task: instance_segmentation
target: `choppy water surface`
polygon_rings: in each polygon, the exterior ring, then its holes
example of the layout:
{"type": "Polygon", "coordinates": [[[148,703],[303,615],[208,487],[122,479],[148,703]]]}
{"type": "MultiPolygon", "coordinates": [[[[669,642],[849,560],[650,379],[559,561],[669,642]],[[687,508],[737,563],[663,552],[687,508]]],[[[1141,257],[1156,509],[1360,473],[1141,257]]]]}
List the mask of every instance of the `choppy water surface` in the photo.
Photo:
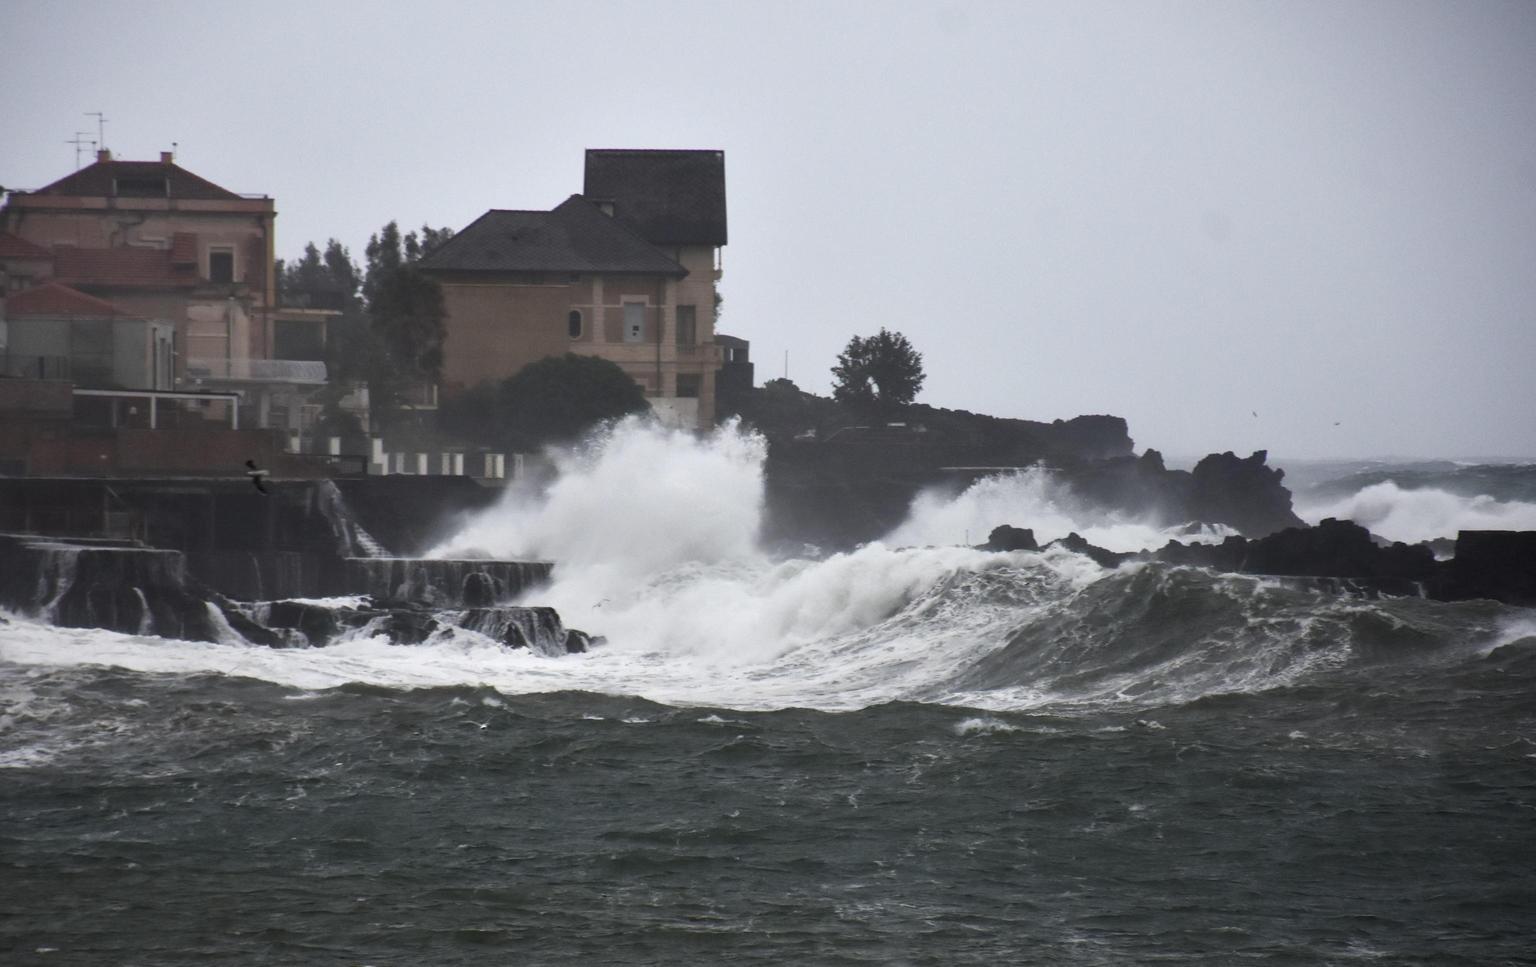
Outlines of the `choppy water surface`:
{"type": "Polygon", "coordinates": [[[262,962],[277,963],[643,963],[1180,963],[1520,963],[1530,956],[1536,786],[1535,643],[1529,639],[1482,658],[1355,668],[1307,685],[1170,706],[1006,713],[900,702],[847,713],[677,708],[580,692],[518,697],[470,687],[400,691],[354,685],[317,694],[246,680],[89,670],[6,670],[9,717],[0,807],[7,962],[82,963],[262,962]]]}
{"type": "MultiPolygon", "coordinates": [[[[1284,583],[1155,565],[1106,572],[1070,553],[988,555],[961,547],[872,547],[822,560],[767,560],[752,543],[759,455],[742,439],[700,443],[640,436],[567,473],[542,505],[508,506],[459,537],[497,553],[541,552],[563,562],[545,595],[573,624],[610,637],[591,654],[556,657],[505,650],[471,633],[448,633],[413,648],[359,635],[323,648],[281,650],[49,628],[12,615],[0,629],[0,963],[675,964],[1231,964],[1531,964],[1536,935],[1536,612],[1491,604],[1337,597],[1284,583]],[[644,485],[622,499],[603,480],[674,459],[723,498],[702,527],[679,522],[669,544],[623,500],[661,507],[644,485]],[[607,525],[607,552],[578,522],[607,525]]],[[[1077,523],[1068,500],[1028,476],[979,495],[993,505],[1077,523]]],[[[907,524],[912,534],[966,525],[969,510],[936,505],[907,524]]],[[[1139,522],[1097,521],[1103,535],[1133,539],[1139,522]]]]}

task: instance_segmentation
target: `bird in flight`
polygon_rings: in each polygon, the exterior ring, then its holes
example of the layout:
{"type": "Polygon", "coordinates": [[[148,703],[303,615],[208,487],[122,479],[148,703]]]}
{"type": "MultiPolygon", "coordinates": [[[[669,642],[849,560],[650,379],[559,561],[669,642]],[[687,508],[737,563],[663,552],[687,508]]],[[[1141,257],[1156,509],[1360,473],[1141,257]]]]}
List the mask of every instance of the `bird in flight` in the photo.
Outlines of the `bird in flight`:
{"type": "Polygon", "coordinates": [[[264,479],[268,476],[269,471],[259,468],[254,460],[248,460],[244,463],[248,468],[246,472],[256,490],[264,495],[270,494],[264,479]]]}

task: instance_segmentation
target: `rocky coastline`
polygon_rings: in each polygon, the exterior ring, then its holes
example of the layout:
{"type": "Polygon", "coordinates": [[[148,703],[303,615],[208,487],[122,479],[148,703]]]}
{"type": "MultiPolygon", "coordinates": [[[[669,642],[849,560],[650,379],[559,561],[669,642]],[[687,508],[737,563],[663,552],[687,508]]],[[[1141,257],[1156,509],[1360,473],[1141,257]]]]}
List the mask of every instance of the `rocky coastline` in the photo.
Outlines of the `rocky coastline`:
{"type": "Polygon", "coordinates": [[[8,533],[0,532],[0,607],[56,625],[194,640],[290,647],[320,646],[353,636],[384,635],[403,645],[466,631],[485,636],[504,647],[557,655],[586,651],[595,638],[565,625],[553,608],[512,603],[549,580],[549,562],[427,559],[419,556],[443,530],[493,497],[457,478],[389,477],[343,487],[332,481],[283,481],[270,497],[255,493],[245,480],[0,480],[8,533]],[[114,526],[127,534],[101,536],[114,526]],[[373,535],[387,534],[391,547],[373,535]]]}
{"type": "Polygon", "coordinates": [[[1316,525],[1289,528],[1259,538],[1229,537],[1217,544],[1171,541],[1157,550],[1127,553],[1096,547],[1076,533],[1044,545],[1037,544],[1031,529],[1006,524],[995,528],[981,549],[998,552],[1044,551],[1056,546],[1084,555],[1107,568],[1148,561],[1207,568],[1221,572],[1303,579],[1322,589],[1371,595],[1415,596],[1444,601],[1488,599],[1523,607],[1536,607],[1536,532],[1498,531],[1461,531],[1455,541],[1453,558],[1438,560],[1431,545],[1381,541],[1359,524],[1329,518],[1316,525]]]}
{"type": "MultiPolygon", "coordinates": [[[[551,574],[549,562],[426,559],[422,555],[497,495],[462,478],[389,476],[369,479],[285,481],[268,497],[239,479],[0,478],[0,607],[59,625],[210,641],[239,640],[274,647],[311,647],[359,635],[381,634],[406,645],[469,631],[509,647],[556,655],[585,651],[595,639],[565,625],[554,609],[521,603],[551,574]]],[[[1536,607],[1536,532],[1463,531],[1453,543],[1389,544],[1352,522],[1329,519],[1309,528],[1295,513],[1282,470],[1268,465],[1266,452],[1209,454],[1187,471],[1170,469],[1155,449],[1137,455],[1124,420],[1106,415],[1043,423],[913,406],[904,421],[857,425],[827,401],[781,388],[757,391],[741,416],[768,438],[762,539],[785,554],[832,553],[883,537],[902,523],[920,492],[958,493],[983,477],[1041,467],[1081,504],[1168,526],[1218,525],[1235,534],[1217,543],[1180,543],[1130,554],[1095,547],[1076,533],[1040,548],[1028,527],[1000,525],[981,548],[996,551],[1036,551],[1055,546],[1086,555],[1106,568],[1140,560],[1294,579],[1343,593],[1410,595],[1445,600],[1484,598],[1536,607]]]]}

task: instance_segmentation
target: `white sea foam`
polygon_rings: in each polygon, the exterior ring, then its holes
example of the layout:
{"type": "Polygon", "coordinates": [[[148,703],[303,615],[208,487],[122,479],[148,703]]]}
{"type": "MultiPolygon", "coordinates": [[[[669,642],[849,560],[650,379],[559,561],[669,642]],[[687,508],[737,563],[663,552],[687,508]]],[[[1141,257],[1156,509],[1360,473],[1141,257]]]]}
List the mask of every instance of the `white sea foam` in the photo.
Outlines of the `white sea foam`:
{"type": "Polygon", "coordinates": [[[1441,538],[1454,538],[1459,530],[1536,530],[1536,504],[1514,501],[1500,501],[1485,495],[1467,497],[1432,488],[1406,489],[1389,480],[1365,488],[1342,499],[1309,503],[1297,507],[1297,514],[1313,524],[1328,517],[1352,520],[1384,539],[1413,543],[1441,538]]]}
{"type": "Polygon", "coordinates": [[[963,720],[954,727],[956,734],[962,736],[1014,732],[1020,731],[1018,727],[994,718],[975,717],[963,720]]]}
{"type": "MultiPolygon", "coordinates": [[[[913,504],[907,521],[885,539],[889,542],[902,545],[979,544],[985,542],[992,529],[1003,524],[1030,528],[1041,545],[1076,532],[1091,543],[1115,551],[1125,552],[1160,547],[1172,538],[1190,540],[1182,528],[1170,529],[1134,516],[1105,512],[1082,503],[1053,473],[1041,467],[980,479],[956,497],[932,490],[919,495],[913,504]]],[[[1206,528],[1194,539],[1218,541],[1233,531],[1217,525],[1206,528]]]]}
{"type": "Polygon", "coordinates": [[[631,419],[601,434],[580,447],[552,453],[560,475],[543,493],[514,487],[498,505],[430,553],[435,557],[487,554],[498,558],[555,560],[564,568],[595,572],[616,586],[688,563],[758,559],[757,542],[763,498],[762,464],[766,448],[762,438],[729,425],[704,438],[631,419]]]}
{"type": "Polygon", "coordinates": [[[1536,641],[1536,617],[1523,616],[1502,621],[1491,640],[1482,644],[1478,649],[1479,653],[1486,656],[1499,649],[1518,642],[1529,641],[1536,641]]]}
{"type": "MultiPolygon", "coordinates": [[[[552,581],[527,603],[554,605],[567,626],[607,637],[607,645],[560,659],[504,647],[482,634],[437,633],[421,646],[399,646],[371,627],[350,632],[322,649],[271,649],[251,645],[229,630],[215,644],[50,627],[19,620],[0,628],[0,661],[30,666],[109,665],[146,672],[245,676],[312,693],[353,682],[395,688],[474,686],[511,694],[575,690],[637,696],[663,703],[753,709],[799,706],[842,710],[898,700],[947,702],[996,711],[1034,707],[1057,699],[1052,683],[1077,658],[1064,652],[1055,670],[1026,668],[996,681],[958,685],[961,674],[1039,622],[1060,622],[1109,572],[1070,552],[993,554],[958,545],[966,528],[1007,522],[1032,527],[1043,540],[1075,530],[1097,543],[1119,548],[1160,543],[1167,537],[1144,523],[1096,519],[1039,471],[977,485],[949,504],[931,495],[918,501],[909,522],[889,540],[818,560],[772,560],[757,544],[763,497],[763,440],[730,426],[701,439],[633,422],[621,425],[583,448],[556,455],[560,476],[544,491],[516,490],[437,550],[444,558],[472,554],[556,560],[552,581]]],[[[1335,660],[1333,650],[1290,645],[1309,632],[1277,619],[1273,651],[1226,660],[1232,644],[1212,640],[1147,665],[1088,655],[1105,666],[1097,687],[1072,686],[1074,700],[1130,701],[1155,677],[1159,695],[1175,700],[1211,689],[1254,689],[1299,675],[1309,663],[1335,660]]],[[[1129,566],[1110,580],[1131,581],[1141,570],[1129,566]]],[[[1095,607],[1113,612],[1117,598],[1111,593],[1095,607]]]]}

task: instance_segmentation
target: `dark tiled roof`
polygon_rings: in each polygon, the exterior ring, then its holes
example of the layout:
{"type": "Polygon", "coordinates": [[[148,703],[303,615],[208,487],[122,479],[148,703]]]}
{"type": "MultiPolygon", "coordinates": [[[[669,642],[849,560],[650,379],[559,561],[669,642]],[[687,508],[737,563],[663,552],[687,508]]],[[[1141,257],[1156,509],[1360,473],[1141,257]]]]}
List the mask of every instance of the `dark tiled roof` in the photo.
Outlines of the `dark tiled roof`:
{"type": "Polygon", "coordinates": [[[550,211],[490,210],[422,261],[421,266],[428,270],[460,271],[640,274],[683,276],[688,273],[672,258],[577,195],[550,211]]]}
{"type": "Polygon", "coordinates": [[[586,152],[584,195],[595,202],[613,202],[615,216],[636,229],[644,237],[659,245],[726,245],[727,230],[724,153],[717,150],[658,150],[590,149],[586,152]]]}
{"type": "Polygon", "coordinates": [[[54,277],[65,282],[83,285],[163,287],[196,286],[199,282],[194,265],[173,265],[171,250],[129,247],[99,249],[58,246],[54,248],[55,264],[54,277]]]}
{"type": "Polygon", "coordinates": [[[136,190],[123,190],[125,196],[142,196],[205,200],[238,200],[241,196],[183,169],[171,161],[98,161],[30,194],[38,195],[87,196],[113,196],[118,194],[117,186],[131,182],[139,186],[136,190]],[[149,184],[163,177],[167,190],[162,194],[145,191],[149,184]]]}
{"type": "Polygon", "coordinates": [[[0,259],[35,260],[48,260],[53,257],[48,250],[31,242],[9,233],[0,232],[0,259]]]}
{"type": "Polygon", "coordinates": [[[127,315],[111,303],[55,282],[48,282],[22,291],[9,297],[6,302],[6,314],[11,317],[34,316],[78,316],[101,317],[127,315]]]}

